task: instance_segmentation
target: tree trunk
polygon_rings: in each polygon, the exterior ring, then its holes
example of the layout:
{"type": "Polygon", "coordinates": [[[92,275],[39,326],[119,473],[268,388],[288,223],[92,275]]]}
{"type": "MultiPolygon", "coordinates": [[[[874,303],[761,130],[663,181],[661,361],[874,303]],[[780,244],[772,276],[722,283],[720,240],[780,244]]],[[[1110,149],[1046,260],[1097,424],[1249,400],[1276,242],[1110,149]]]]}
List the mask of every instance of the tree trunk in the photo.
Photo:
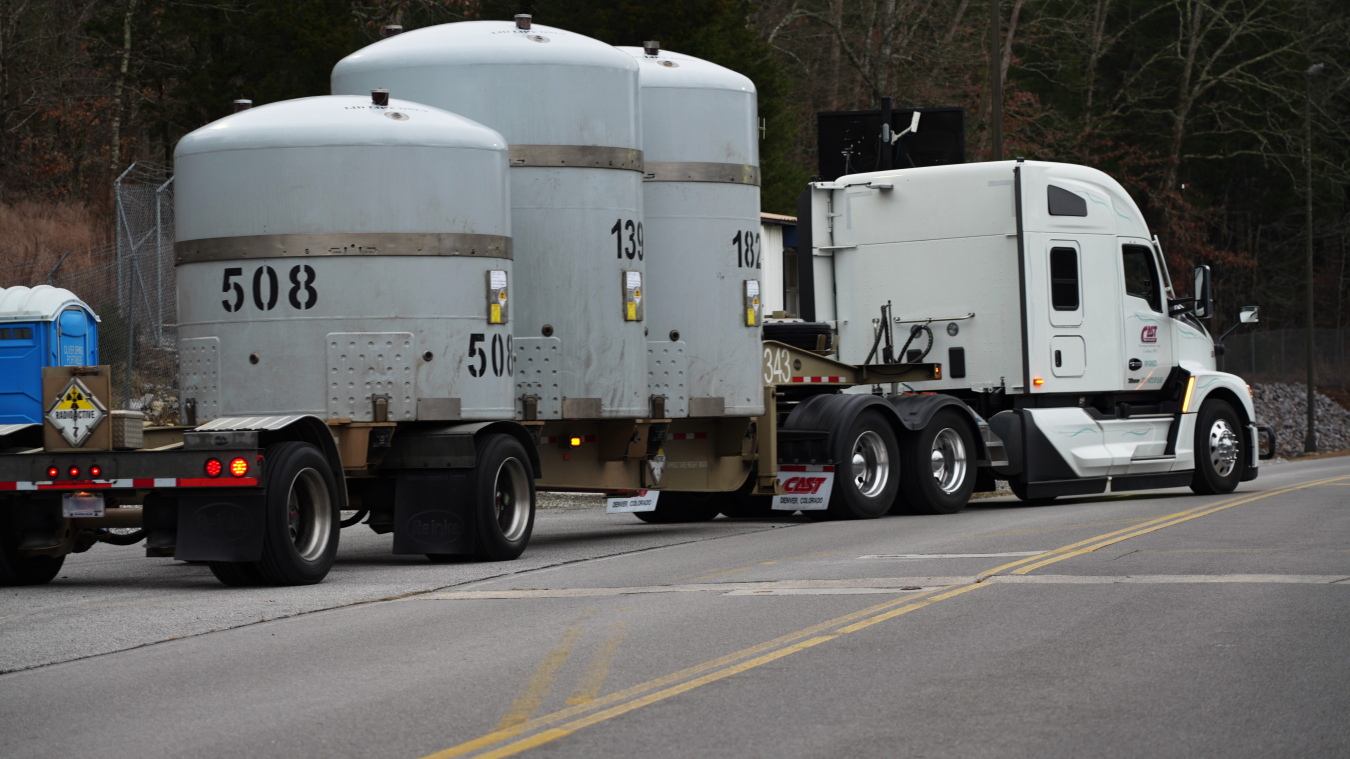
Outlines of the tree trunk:
{"type": "Polygon", "coordinates": [[[124,16],[124,38],[119,73],[115,86],[115,100],[109,170],[116,175],[120,166],[123,113],[125,108],[125,93],[132,39],[131,34],[131,24],[138,0],[128,0],[127,9],[124,16]]]}

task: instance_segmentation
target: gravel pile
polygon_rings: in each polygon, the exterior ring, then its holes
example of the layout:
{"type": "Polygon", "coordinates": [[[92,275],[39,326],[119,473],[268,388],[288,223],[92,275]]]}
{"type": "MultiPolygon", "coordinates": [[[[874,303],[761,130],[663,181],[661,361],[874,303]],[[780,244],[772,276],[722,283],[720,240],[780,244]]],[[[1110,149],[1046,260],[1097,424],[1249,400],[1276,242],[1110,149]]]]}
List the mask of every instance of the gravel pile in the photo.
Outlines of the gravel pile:
{"type": "MultiPolygon", "coordinates": [[[[1258,423],[1273,426],[1277,437],[1279,454],[1285,456],[1302,454],[1306,429],[1306,386],[1301,384],[1268,383],[1252,386],[1258,423]]],[[[1315,395],[1316,427],[1319,453],[1323,453],[1350,449],[1350,412],[1322,393],[1315,395]]]]}

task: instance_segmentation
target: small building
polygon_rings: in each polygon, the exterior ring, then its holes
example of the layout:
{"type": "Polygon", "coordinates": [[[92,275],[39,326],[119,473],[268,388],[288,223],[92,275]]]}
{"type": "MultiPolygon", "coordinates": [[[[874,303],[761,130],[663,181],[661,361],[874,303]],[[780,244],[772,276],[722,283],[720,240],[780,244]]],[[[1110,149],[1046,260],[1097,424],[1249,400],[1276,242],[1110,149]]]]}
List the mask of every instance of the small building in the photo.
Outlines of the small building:
{"type": "Polygon", "coordinates": [[[90,307],[69,290],[41,285],[32,288],[24,287],[0,288],[0,425],[9,424],[41,423],[44,409],[41,388],[42,368],[50,366],[90,366],[99,364],[97,333],[99,320],[90,307]]]}

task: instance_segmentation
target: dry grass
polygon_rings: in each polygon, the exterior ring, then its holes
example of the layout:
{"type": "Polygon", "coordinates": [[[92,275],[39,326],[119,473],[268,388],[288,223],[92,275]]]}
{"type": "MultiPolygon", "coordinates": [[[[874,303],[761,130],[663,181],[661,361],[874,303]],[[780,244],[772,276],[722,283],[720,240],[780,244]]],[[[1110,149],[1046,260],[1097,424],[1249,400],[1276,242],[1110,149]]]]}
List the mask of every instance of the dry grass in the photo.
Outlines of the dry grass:
{"type": "Polygon", "coordinates": [[[65,201],[20,201],[13,204],[0,203],[0,279],[11,281],[28,280],[38,283],[64,252],[83,250],[112,242],[111,222],[84,204],[65,201]]]}

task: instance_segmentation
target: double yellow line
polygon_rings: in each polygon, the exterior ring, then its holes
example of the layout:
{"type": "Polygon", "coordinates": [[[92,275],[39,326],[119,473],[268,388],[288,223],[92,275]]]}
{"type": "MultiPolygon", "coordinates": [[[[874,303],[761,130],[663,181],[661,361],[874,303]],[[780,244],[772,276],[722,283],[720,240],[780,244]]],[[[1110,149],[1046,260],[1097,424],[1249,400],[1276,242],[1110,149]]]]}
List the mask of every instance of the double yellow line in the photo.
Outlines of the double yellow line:
{"type": "Polygon", "coordinates": [[[1024,575],[1036,569],[1076,556],[1095,551],[1099,549],[1125,540],[1244,504],[1310,487],[1333,483],[1350,478],[1350,476],[1340,476],[1239,497],[1152,519],[1133,526],[1058,548],[1043,554],[1008,563],[982,573],[977,578],[977,583],[1010,569],[1012,574],[1024,575]]]}
{"type": "MultiPolygon", "coordinates": [[[[1307,488],[1350,479],[1350,475],[1320,480],[1228,500],[1147,520],[1141,524],[1074,543],[1043,554],[1011,562],[979,574],[974,583],[914,593],[851,613],[631,687],[603,697],[578,703],[548,715],[513,724],[504,719],[496,731],[427,756],[422,759],[449,759],[473,753],[526,734],[530,735],[479,755],[479,759],[507,757],[568,736],[584,728],[763,665],[879,623],[986,586],[983,580],[1010,569],[1016,574],[1025,574],[1038,568],[1161,529],[1247,503],[1307,488]]],[[[570,650],[572,640],[565,640],[562,645],[570,650]]]]}

